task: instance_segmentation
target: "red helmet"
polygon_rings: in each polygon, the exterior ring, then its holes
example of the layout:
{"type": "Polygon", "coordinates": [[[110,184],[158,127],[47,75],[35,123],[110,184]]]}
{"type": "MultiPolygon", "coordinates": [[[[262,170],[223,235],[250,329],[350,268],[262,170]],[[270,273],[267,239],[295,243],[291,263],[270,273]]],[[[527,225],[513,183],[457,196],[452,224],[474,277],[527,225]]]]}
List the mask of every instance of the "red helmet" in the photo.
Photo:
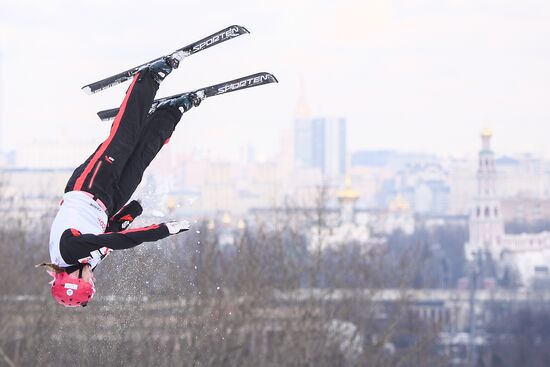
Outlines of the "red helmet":
{"type": "Polygon", "coordinates": [[[74,278],[64,271],[56,274],[51,274],[54,278],[51,288],[52,297],[60,304],[67,307],[73,307],[86,306],[87,302],[89,302],[95,293],[95,289],[93,281],[91,279],[88,283],[81,278],[74,278]]]}

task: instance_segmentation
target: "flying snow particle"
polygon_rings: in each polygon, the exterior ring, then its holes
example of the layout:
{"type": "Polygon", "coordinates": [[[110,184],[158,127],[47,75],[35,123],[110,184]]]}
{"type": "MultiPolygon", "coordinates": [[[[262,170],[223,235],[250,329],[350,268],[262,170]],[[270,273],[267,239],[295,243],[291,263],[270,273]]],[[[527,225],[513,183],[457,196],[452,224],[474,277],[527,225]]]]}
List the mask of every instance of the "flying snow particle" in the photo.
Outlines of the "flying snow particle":
{"type": "Polygon", "coordinates": [[[162,211],[158,210],[152,210],[151,215],[155,217],[165,217],[165,215],[162,211]]]}

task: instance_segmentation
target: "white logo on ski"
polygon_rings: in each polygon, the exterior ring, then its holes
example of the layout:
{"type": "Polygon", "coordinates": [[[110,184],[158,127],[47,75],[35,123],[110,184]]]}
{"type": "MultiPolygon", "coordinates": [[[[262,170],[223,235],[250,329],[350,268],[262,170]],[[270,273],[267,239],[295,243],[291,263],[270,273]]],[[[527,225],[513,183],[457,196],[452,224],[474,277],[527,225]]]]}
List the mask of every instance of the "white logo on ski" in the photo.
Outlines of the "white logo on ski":
{"type": "Polygon", "coordinates": [[[270,75],[263,75],[243,80],[235,83],[227,84],[219,88],[218,89],[218,94],[222,94],[231,91],[246,87],[253,86],[251,85],[261,84],[266,81],[270,79],[270,75]]]}
{"type": "Polygon", "coordinates": [[[217,34],[210,38],[193,47],[193,51],[197,52],[203,49],[221,41],[224,41],[225,39],[235,37],[237,34],[238,36],[239,28],[235,27],[233,27],[219,34],[217,34]],[[234,34],[237,33],[236,35],[234,34]]]}

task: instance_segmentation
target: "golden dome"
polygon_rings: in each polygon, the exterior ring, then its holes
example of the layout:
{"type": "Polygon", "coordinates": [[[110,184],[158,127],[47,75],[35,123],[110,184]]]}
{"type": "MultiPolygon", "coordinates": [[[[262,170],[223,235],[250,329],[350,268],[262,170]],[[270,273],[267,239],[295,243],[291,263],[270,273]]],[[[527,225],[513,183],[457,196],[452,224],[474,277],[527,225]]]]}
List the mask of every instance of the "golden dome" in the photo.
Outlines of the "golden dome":
{"type": "Polygon", "coordinates": [[[351,179],[348,177],[346,177],[345,182],[345,188],[338,193],[338,199],[343,200],[357,200],[359,197],[359,193],[351,188],[351,179]]]}
{"type": "Polygon", "coordinates": [[[224,213],[222,217],[222,222],[224,225],[228,225],[231,224],[231,215],[230,217],[229,213],[224,213]]]}
{"type": "Polygon", "coordinates": [[[169,211],[173,211],[176,207],[177,205],[176,200],[172,197],[170,197],[167,199],[166,206],[169,211]]]}
{"type": "Polygon", "coordinates": [[[491,129],[489,128],[484,128],[481,133],[481,136],[484,137],[492,137],[493,133],[491,129]]]}
{"type": "Polygon", "coordinates": [[[398,194],[389,204],[389,210],[392,212],[409,212],[411,209],[409,202],[400,194],[398,194]]]}

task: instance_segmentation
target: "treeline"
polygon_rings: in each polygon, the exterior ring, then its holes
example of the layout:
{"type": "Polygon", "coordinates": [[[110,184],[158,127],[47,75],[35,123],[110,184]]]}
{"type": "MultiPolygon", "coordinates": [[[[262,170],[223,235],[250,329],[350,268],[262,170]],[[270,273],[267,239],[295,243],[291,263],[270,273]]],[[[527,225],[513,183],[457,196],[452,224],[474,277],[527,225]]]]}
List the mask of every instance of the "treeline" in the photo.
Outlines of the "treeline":
{"type": "Polygon", "coordinates": [[[49,296],[48,274],[32,266],[49,258],[47,242],[51,217],[32,220],[21,215],[19,219],[3,222],[0,243],[1,268],[0,339],[0,360],[11,366],[98,365],[179,366],[444,366],[448,361],[439,353],[437,343],[440,326],[423,321],[408,307],[405,291],[401,300],[388,304],[373,302],[377,290],[389,287],[404,291],[414,285],[422,268],[416,242],[396,252],[388,244],[377,249],[358,243],[345,244],[335,249],[309,249],[305,230],[293,225],[291,220],[265,224],[260,223],[228,233],[206,222],[197,224],[187,233],[133,249],[112,253],[96,271],[96,296],[87,308],[67,309],[57,305],[49,296]],[[358,291],[356,296],[338,297],[340,289],[371,290],[369,295],[358,291]],[[228,234],[234,239],[231,245],[224,244],[228,234]]]}

